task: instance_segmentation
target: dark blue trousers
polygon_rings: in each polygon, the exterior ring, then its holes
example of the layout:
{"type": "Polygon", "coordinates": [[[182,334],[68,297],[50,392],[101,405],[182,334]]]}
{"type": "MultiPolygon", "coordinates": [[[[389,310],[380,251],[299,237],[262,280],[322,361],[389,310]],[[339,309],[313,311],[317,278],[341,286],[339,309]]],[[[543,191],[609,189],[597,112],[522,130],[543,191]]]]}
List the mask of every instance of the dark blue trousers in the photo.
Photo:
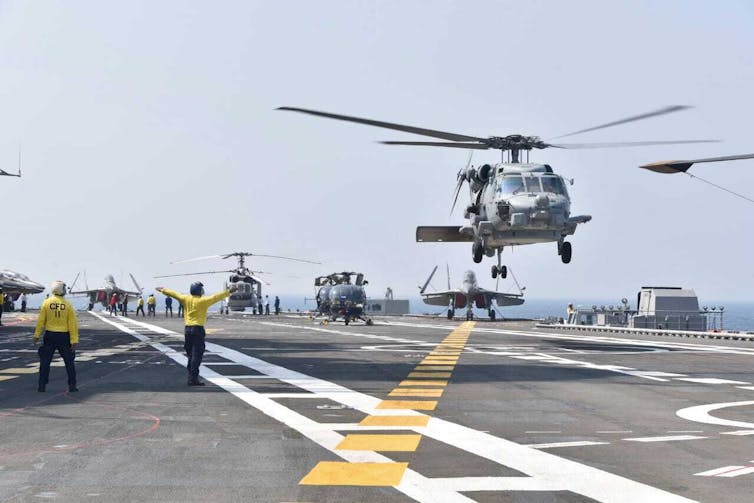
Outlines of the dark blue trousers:
{"type": "Polygon", "coordinates": [[[58,332],[46,331],[43,337],[43,344],[38,350],[40,358],[39,380],[39,384],[43,386],[47,384],[49,379],[50,367],[55,351],[58,351],[64,362],[68,378],[68,386],[76,386],[76,374],[74,360],[74,352],[71,347],[69,332],[58,332]]]}
{"type": "Polygon", "coordinates": [[[185,337],[184,348],[188,359],[188,363],[187,367],[190,381],[198,379],[200,367],[205,349],[205,339],[206,335],[204,326],[185,326],[185,337]]]}

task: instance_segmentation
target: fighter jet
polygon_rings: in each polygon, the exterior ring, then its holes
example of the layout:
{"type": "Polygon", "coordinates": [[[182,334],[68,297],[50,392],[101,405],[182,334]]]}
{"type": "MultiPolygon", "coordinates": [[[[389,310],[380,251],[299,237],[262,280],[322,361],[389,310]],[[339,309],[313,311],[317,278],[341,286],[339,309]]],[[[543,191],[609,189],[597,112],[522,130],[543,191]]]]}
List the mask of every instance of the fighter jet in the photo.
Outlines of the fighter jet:
{"type": "Polygon", "coordinates": [[[97,289],[88,289],[76,291],[73,289],[79,276],[77,276],[69,290],[69,294],[74,295],[89,295],[89,303],[88,310],[92,310],[96,303],[101,303],[103,307],[107,307],[108,301],[114,292],[119,295],[126,295],[130,297],[138,297],[142,295],[143,290],[136,281],[133,275],[129,275],[137,291],[129,291],[117,286],[112,275],[105,275],[103,286],[97,289]]]}
{"type": "Polygon", "coordinates": [[[520,305],[524,303],[523,292],[519,287],[520,294],[503,293],[484,289],[478,286],[475,273],[469,270],[464,273],[462,283],[458,289],[452,290],[450,284],[450,278],[448,273],[448,290],[439,292],[425,292],[437,269],[436,265],[429,277],[420,290],[424,302],[431,305],[448,306],[447,318],[452,320],[456,308],[468,307],[466,315],[467,320],[473,319],[473,307],[488,309],[489,318],[494,321],[497,316],[493,306],[493,301],[499,307],[505,306],[520,305]]]}
{"type": "Polygon", "coordinates": [[[0,176],[19,177],[20,179],[21,175],[21,152],[19,148],[18,163],[18,172],[16,173],[10,173],[0,168],[0,176]]]}
{"type": "Polygon", "coordinates": [[[15,299],[23,293],[30,294],[35,294],[44,291],[45,287],[42,285],[33,281],[25,275],[17,272],[5,269],[7,270],[0,270],[0,289],[6,294],[11,295],[15,299]]]}

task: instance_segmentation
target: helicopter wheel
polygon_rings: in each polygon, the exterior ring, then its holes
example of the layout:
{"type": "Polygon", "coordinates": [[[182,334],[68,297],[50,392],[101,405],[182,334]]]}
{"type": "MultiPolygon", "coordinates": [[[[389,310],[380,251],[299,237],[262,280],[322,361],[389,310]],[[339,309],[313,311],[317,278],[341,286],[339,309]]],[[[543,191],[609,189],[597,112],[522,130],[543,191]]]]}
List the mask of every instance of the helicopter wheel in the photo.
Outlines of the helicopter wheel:
{"type": "Polygon", "coordinates": [[[481,244],[482,243],[475,243],[472,247],[473,260],[476,264],[481,262],[483,258],[484,250],[481,244]]]}
{"type": "Polygon", "coordinates": [[[350,318],[349,317],[345,317],[344,320],[345,325],[348,326],[350,322],[350,318]]]}
{"type": "Polygon", "coordinates": [[[371,318],[367,318],[366,323],[367,326],[373,326],[374,324],[373,320],[371,318]]]}
{"type": "Polygon", "coordinates": [[[562,263],[566,264],[570,263],[572,255],[572,247],[570,242],[563,242],[561,249],[561,254],[560,252],[562,263]]]}
{"type": "Polygon", "coordinates": [[[473,320],[473,312],[469,309],[466,314],[466,320],[469,321],[473,320]]]}
{"type": "Polygon", "coordinates": [[[447,313],[447,316],[448,320],[452,320],[454,316],[454,311],[453,309],[449,309],[447,313]]]}
{"type": "Polygon", "coordinates": [[[490,309],[488,313],[490,321],[495,321],[496,317],[496,311],[495,313],[494,309],[490,309]]]}
{"type": "Polygon", "coordinates": [[[491,275],[493,279],[497,278],[498,272],[498,267],[493,265],[491,269],[491,275]]]}
{"type": "Polygon", "coordinates": [[[499,267],[499,274],[501,278],[505,279],[507,276],[507,266],[504,265],[499,267]]]}

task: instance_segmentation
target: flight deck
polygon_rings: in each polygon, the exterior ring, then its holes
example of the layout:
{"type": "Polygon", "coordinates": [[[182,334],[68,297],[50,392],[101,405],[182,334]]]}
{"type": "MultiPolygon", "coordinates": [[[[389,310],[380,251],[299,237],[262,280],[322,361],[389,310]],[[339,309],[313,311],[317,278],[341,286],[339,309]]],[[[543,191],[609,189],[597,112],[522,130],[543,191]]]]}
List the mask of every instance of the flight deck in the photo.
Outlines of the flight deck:
{"type": "Polygon", "coordinates": [[[36,392],[38,357],[30,342],[36,314],[7,313],[0,328],[0,501],[160,501],[349,502],[619,502],[750,501],[754,478],[754,343],[749,341],[671,338],[640,334],[610,334],[542,327],[528,321],[468,322],[412,317],[374,318],[375,325],[331,323],[326,325],[302,316],[209,315],[206,353],[201,373],[206,387],[187,387],[180,318],[122,318],[94,312],[80,313],[81,341],[76,357],[79,392],[67,394],[63,362],[55,360],[46,394],[36,392]]]}

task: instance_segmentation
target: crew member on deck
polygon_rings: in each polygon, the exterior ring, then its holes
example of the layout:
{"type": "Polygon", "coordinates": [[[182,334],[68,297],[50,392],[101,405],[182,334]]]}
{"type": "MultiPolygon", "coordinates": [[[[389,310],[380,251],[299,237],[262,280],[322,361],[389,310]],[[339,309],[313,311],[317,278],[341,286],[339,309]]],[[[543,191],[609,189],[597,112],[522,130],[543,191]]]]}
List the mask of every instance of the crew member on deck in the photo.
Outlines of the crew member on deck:
{"type": "Polygon", "coordinates": [[[38,392],[44,392],[49,379],[50,365],[55,352],[58,351],[64,362],[68,378],[68,386],[69,392],[76,392],[76,374],[74,360],[74,351],[79,341],[78,325],[75,311],[70,302],[65,299],[66,285],[61,281],[57,281],[52,284],[52,296],[48,297],[42,304],[34,333],[33,340],[35,347],[44,331],[43,343],[38,351],[40,360],[38,392]]]}
{"type": "Polygon", "coordinates": [[[205,348],[205,340],[206,334],[204,326],[206,322],[207,312],[210,306],[229,296],[237,288],[234,284],[228,289],[209,296],[204,296],[204,285],[200,282],[195,282],[190,285],[190,294],[183,294],[160,286],[156,290],[167,296],[174,298],[183,305],[185,322],[185,339],[184,346],[188,359],[188,386],[202,386],[206,384],[199,380],[199,368],[201,364],[205,348]]]}
{"type": "Polygon", "coordinates": [[[147,299],[147,304],[148,308],[147,313],[148,316],[156,316],[156,299],[154,295],[155,294],[150,294],[147,299]]]}
{"type": "Polygon", "coordinates": [[[144,301],[143,297],[139,296],[137,300],[137,308],[136,310],[135,317],[139,317],[138,316],[141,311],[142,316],[145,317],[144,308],[144,301]]]}

